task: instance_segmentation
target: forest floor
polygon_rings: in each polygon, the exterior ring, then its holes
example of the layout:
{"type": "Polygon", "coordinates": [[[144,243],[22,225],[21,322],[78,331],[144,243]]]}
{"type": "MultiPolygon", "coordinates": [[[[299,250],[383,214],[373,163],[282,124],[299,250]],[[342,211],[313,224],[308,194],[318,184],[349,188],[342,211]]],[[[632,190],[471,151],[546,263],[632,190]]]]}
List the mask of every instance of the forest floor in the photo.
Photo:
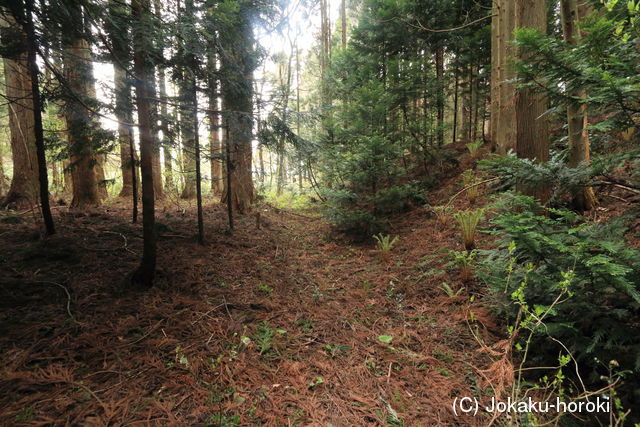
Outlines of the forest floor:
{"type": "MultiPolygon", "coordinates": [[[[487,425],[488,417],[455,416],[452,411],[453,399],[464,396],[489,396],[512,379],[502,327],[498,327],[482,299],[484,291],[474,280],[463,284],[455,268],[449,266],[449,250],[462,248],[453,223],[443,228],[426,208],[417,208],[394,219],[391,234],[400,238],[387,260],[370,244],[353,244],[336,235],[316,213],[279,210],[267,205],[258,206],[262,226],[257,228],[255,214],[238,217],[234,234],[228,234],[224,207],[218,204],[206,205],[206,245],[195,243],[193,207],[169,202],[159,209],[159,270],[156,287],[148,291],[128,290],[127,277],[140,261],[142,225],[130,223],[128,205],[113,202],[88,215],[57,210],[58,235],[41,241],[34,225],[0,223],[0,351],[0,425],[40,424],[111,425],[179,424],[184,425],[487,425]],[[444,280],[459,295],[448,295],[440,286],[444,280]]],[[[453,175],[438,192],[427,195],[433,205],[443,204],[460,189],[460,179],[453,175]]],[[[459,197],[453,204],[463,209],[468,202],[459,197]]]]}

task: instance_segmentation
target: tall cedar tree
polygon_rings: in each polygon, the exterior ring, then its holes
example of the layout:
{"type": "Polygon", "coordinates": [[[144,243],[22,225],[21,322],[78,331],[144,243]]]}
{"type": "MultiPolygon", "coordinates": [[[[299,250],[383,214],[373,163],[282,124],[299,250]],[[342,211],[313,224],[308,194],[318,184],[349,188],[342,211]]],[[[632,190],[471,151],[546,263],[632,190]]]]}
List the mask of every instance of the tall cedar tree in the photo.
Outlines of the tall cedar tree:
{"type": "MultiPolygon", "coordinates": [[[[590,144],[588,130],[588,117],[586,104],[580,102],[587,98],[587,93],[583,90],[568,94],[571,98],[567,106],[568,137],[569,145],[569,166],[574,168],[582,164],[588,164],[590,160],[590,144]]],[[[584,18],[589,10],[589,6],[576,0],[560,0],[561,19],[564,39],[569,45],[575,45],[581,36],[578,26],[578,21],[584,18]]],[[[586,187],[575,190],[573,197],[573,207],[579,211],[591,210],[597,203],[593,188],[586,187]]]]}
{"type": "Polygon", "coordinates": [[[153,26],[149,0],[132,0],[133,42],[133,54],[136,97],[140,140],[142,187],[143,219],[143,257],[140,265],[132,277],[133,282],[147,288],[152,286],[156,267],[156,248],[157,240],[155,228],[155,201],[153,175],[153,160],[154,142],[152,116],[153,77],[154,67],[149,54],[153,47],[150,30],[153,26]]]}
{"type": "Polygon", "coordinates": [[[181,195],[181,199],[192,199],[196,197],[196,161],[195,154],[196,134],[195,123],[192,111],[196,96],[194,83],[195,77],[194,58],[196,46],[195,21],[196,14],[193,0],[186,0],[180,28],[180,33],[177,58],[179,70],[179,79],[178,84],[181,109],[180,113],[181,121],[180,125],[182,137],[183,157],[183,168],[185,183],[181,195]]]}
{"type": "MultiPolygon", "coordinates": [[[[550,139],[549,128],[546,113],[548,109],[548,101],[546,95],[536,92],[529,88],[518,88],[516,91],[515,104],[516,153],[521,158],[534,159],[538,162],[545,162],[549,160],[550,154],[550,139]]],[[[515,28],[531,28],[536,29],[542,34],[546,33],[547,23],[547,3],[537,0],[516,0],[515,5],[515,28]]],[[[549,188],[542,186],[531,187],[520,183],[518,186],[520,191],[537,199],[543,204],[547,202],[550,196],[549,188]]],[[[524,59],[521,54],[519,59],[524,59]]]]}
{"type": "MultiPolygon", "coordinates": [[[[45,227],[46,234],[51,235],[55,233],[55,228],[49,202],[48,179],[45,152],[45,147],[42,116],[42,100],[39,85],[39,74],[37,58],[39,48],[33,18],[35,7],[32,0],[25,0],[12,5],[9,10],[9,15],[13,16],[9,19],[18,35],[18,49],[16,53],[18,57],[22,57],[24,51],[26,51],[26,72],[30,87],[29,93],[24,93],[25,98],[30,106],[30,117],[26,117],[28,123],[32,124],[31,128],[23,128],[22,131],[32,133],[35,146],[37,170],[38,181],[37,185],[41,210],[45,227]]],[[[20,127],[26,123],[19,123],[20,127]]]]}
{"type": "Polygon", "coordinates": [[[90,106],[95,104],[91,95],[95,93],[91,59],[91,52],[88,40],[88,26],[81,3],[76,0],[72,0],[66,4],[67,10],[66,30],[62,32],[63,38],[63,44],[64,78],[66,83],[65,94],[65,106],[64,110],[67,127],[70,155],[70,163],[73,192],[72,207],[83,208],[100,205],[101,197],[98,187],[97,161],[94,155],[92,130],[94,126],[90,106]]]}
{"type": "Polygon", "coordinates": [[[8,194],[2,203],[2,207],[19,208],[27,208],[36,204],[39,189],[36,145],[35,140],[32,89],[26,42],[27,38],[22,25],[18,24],[12,14],[7,10],[0,18],[2,22],[2,34],[3,44],[11,43],[10,39],[14,45],[4,47],[6,51],[4,55],[4,74],[5,78],[4,93],[7,103],[9,119],[10,142],[13,166],[13,175],[8,194]]]}
{"type": "Polygon", "coordinates": [[[134,144],[134,136],[132,123],[133,117],[133,105],[131,97],[132,84],[133,80],[129,73],[131,59],[129,18],[128,8],[117,0],[110,0],[109,5],[109,15],[106,25],[106,30],[110,38],[112,59],[114,72],[115,100],[115,115],[118,122],[118,138],[120,150],[120,158],[123,184],[119,196],[132,199],[134,208],[134,222],[136,221],[137,203],[137,192],[139,180],[139,175],[136,170],[137,156],[134,144]]]}
{"type": "MultiPolygon", "coordinates": [[[[227,138],[226,142],[229,146],[228,168],[231,172],[227,179],[231,181],[226,187],[231,187],[231,204],[236,212],[243,213],[249,210],[254,200],[254,191],[252,175],[253,74],[256,64],[254,49],[255,44],[251,23],[252,5],[242,1],[238,6],[238,11],[233,22],[228,22],[220,31],[220,40],[222,45],[227,48],[221,52],[221,64],[222,88],[221,92],[223,100],[225,120],[228,127],[227,138]]],[[[227,201],[228,191],[224,191],[223,202],[227,201]]]]}

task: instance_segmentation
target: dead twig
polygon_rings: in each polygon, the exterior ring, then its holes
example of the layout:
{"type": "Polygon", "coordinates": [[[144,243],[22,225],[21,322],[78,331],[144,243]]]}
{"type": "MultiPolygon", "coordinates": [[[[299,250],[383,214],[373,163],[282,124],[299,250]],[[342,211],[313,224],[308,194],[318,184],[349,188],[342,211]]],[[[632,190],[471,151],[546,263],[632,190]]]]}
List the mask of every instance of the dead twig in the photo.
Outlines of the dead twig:
{"type": "Polygon", "coordinates": [[[445,206],[449,206],[453,201],[456,198],[467,190],[474,187],[484,184],[499,180],[499,178],[490,178],[492,179],[484,180],[482,181],[471,185],[464,188],[455,194],[451,198],[445,206]]]}
{"type": "Polygon", "coordinates": [[[156,330],[165,319],[162,319],[159,321],[142,336],[134,341],[132,342],[123,344],[118,347],[121,348],[131,345],[133,345],[143,340],[156,330]]]}
{"type": "Polygon", "coordinates": [[[71,296],[69,290],[64,286],[56,282],[46,281],[34,281],[30,283],[41,284],[46,284],[53,285],[59,287],[65,291],[67,297],[66,310],[70,318],[75,322],[76,322],[76,320],[70,310],[71,296]]]}

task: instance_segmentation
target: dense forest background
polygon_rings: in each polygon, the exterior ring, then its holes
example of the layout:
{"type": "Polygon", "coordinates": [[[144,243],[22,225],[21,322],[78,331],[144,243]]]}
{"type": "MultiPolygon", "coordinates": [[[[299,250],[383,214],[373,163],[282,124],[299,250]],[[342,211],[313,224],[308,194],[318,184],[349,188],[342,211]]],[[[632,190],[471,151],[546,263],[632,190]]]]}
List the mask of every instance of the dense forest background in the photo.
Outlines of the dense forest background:
{"type": "Polygon", "coordinates": [[[640,159],[640,1],[626,0],[12,0],[0,2],[0,213],[1,371],[0,424],[101,424],[307,425],[562,424],[630,425],[640,421],[640,159]],[[456,414],[452,404],[463,396],[584,402],[605,398],[611,410],[600,414],[456,414]]]}

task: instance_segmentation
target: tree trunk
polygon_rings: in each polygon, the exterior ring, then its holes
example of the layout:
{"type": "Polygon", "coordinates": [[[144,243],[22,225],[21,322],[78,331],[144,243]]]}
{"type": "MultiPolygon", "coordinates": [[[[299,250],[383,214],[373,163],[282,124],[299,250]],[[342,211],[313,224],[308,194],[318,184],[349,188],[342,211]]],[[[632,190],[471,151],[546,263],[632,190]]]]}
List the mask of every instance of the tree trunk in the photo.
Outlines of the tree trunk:
{"type": "Polygon", "coordinates": [[[197,212],[197,221],[198,229],[197,240],[200,245],[204,245],[204,228],[203,217],[202,194],[201,184],[200,153],[198,114],[197,93],[197,81],[195,77],[193,77],[191,82],[193,87],[192,94],[193,98],[191,99],[192,115],[191,120],[194,125],[195,164],[196,170],[196,190],[197,212]]]}
{"type": "MultiPolygon", "coordinates": [[[[26,50],[12,58],[4,58],[5,87],[3,92],[6,99],[9,119],[10,141],[13,166],[13,175],[8,193],[1,206],[16,209],[31,207],[37,204],[39,191],[38,168],[34,127],[33,100],[31,93],[32,87],[29,70],[28,55],[26,50]]],[[[26,37],[23,30],[10,13],[5,14],[2,24],[2,32],[8,34],[12,34],[15,39],[26,37]]]]}
{"type": "MultiPolygon", "coordinates": [[[[587,104],[579,102],[587,97],[585,91],[576,90],[568,93],[571,98],[567,106],[568,137],[569,145],[569,158],[568,163],[570,167],[575,168],[582,164],[588,164],[590,160],[590,143],[587,129],[588,123],[587,104]]],[[[587,11],[585,6],[579,6],[577,0],[561,0],[561,17],[564,40],[571,45],[575,45],[581,36],[576,22],[582,18],[587,11]]],[[[573,196],[573,208],[581,212],[592,209],[597,203],[593,188],[589,187],[575,189],[573,196]]]]}
{"type": "Polygon", "coordinates": [[[27,35],[27,46],[29,69],[31,84],[31,96],[33,103],[34,129],[38,166],[39,190],[41,210],[47,236],[55,234],[55,230],[49,202],[48,180],[42,114],[43,105],[40,93],[39,81],[39,74],[37,62],[38,47],[35,29],[31,12],[34,8],[33,0],[26,0],[25,16],[23,20],[25,31],[27,35]]]}
{"type": "Polygon", "coordinates": [[[491,151],[496,151],[497,147],[497,138],[498,124],[500,121],[500,85],[502,69],[503,65],[500,60],[500,55],[502,32],[502,27],[500,24],[500,17],[503,12],[502,10],[503,0],[496,0],[493,2],[491,28],[491,56],[490,105],[490,110],[491,114],[490,121],[490,143],[491,151]]]}
{"type": "Polygon", "coordinates": [[[509,64],[510,59],[515,56],[514,48],[512,42],[514,38],[513,34],[515,27],[515,2],[512,0],[501,0],[502,7],[499,18],[501,27],[499,43],[499,59],[500,63],[499,86],[499,105],[496,140],[498,153],[503,155],[516,148],[515,129],[515,88],[513,84],[508,82],[514,78],[514,73],[513,68],[509,64]]]}
{"type": "MultiPolygon", "coordinates": [[[[545,162],[549,160],[549,145],[550,135],[546,116],[542,117],[548,109],[548,100],[544,94],[535,92],[528,88],[521,88],[516,91],[515,109],[516,123],[516,150],[519,158],[533,159],[538,162],[545,162]]],[[[544,34],[547,27],[547,10],[546,3],[538,0],[516,0],[515,19],[516,28],[533,28],[544,34]]],[[[550,189],[544,186],[533,187],[521,182],[517,184],[518,190],[539,200],[542,204],[546,204],[550,195],[550,189]]],[[[525,58],[520,55],[521,59],[525,58]]]]}
{"type": "Polygon", "coordinates": [[[42,117],[42,103],[39,84],[39,72],[37,62],[38,46],[32,13],[34,9],[33,0],[26,0],[23,4],[15,5],[12,11],[14,19],[14,24],[19,24],[18,30],[24,37],[26,52],[27,71],[31,90],[29,94],[25,94],[31,101],[31,112],[33,128],[31,130],[34,136],[37,166],[39,202],[46,234],[51,235],[55,234],[55,229],[49,202],[48,181],[42,117]]]}
{"type": "Polygon", "coordinates": [[[435,53],[436,79],[437,94],[436,92],[436,111],[437,117],[436,128],[437,136],[436,138],[438,146],[444,145],[444,46],[437,46],[435,53]]]}
{"type": "MultiPolygon", "coordinates": [[[[223,77],[222,86],[222,94],[225,110],[226,121],[229,127],[228,139],[230,158],[228,158],[232,172],[232,202],[235,212],[244,213],[248,211],[254,200],[254,192],[252,176],[252,161],[253,87],[252,82],[254,66],[253,52],[254,46],[254,40],[251,26],[250,7],[242,5],[238,14],[237,20],[232,27],[226,29],[220,33],[222,44],[228,47],[221,59],[222,73],[223,77]]],[[[228,190],[223,196],[223,201],[226,201],[228,190]]]]}
{"type": "Polygon", "coordinates": [[[196,167],[195,158],[195,140],[194,127],[190,120],[190,114],[184,100],[189,97],[189,89],[185,88],[180,88],[181,109],[180,118],[181,122],[182,152],[182,164],[184,180],[184,185],[180,197],[183,199],[194,199],[196,195],[196,180],[195,171],[196,167]]]}
{"type": "Polygon", "coordinates": [[[156,84],[155,70],[152,70],[150,77],[150,98],[151,103],[150,108],[153,144],[152,149],[153,176],[154,194],[155,198],[159,200],[164,198],[164,194],[162,174],[162,169],[160,151],[160,145],[158,119],[158,108],[156,84]]]}
{"type": "Polygon", "coordinates": [[[454,72],[455,74],[454,86],[453,113],[452,136],[452,143],[455,143],[457,139],[458,115],[459,93],[459,74],[457,64],[454,72]]]}
{"type": "Polygon", "coordinates": [[[119,195],[120,197],[131,198],[133,194],[134,178],[136,164],[131,160],[136,158],[136,154],[132,152],[133,129],[131,125],[133,116],[132,113],[131,86],[125,70],[118,65],[114,63],[115,105],[115,115],[118,122],[118,137],[120,149],[120,157],[123,180],[123,185],[119,195]]]}
{"type": "MultiPolygon", "coordinates": [[[[219,99],[220,107],[221,114],[219,115],[220,123],[220,133],[219,131],[220,141],[221,153],[225,153],[228,142],[228,131],[224,127],[222,117],[225,117],[224,111],[225,107],[223,99],[219,99]]],[[[223,202],[223,198],[226,190],[228,188],[227,181],[227,173],[226,160],[227,158],[225,154],[223,159],[219,160],[221,169],[221,185],[222,189],[221,196],[221,202],[223,202]]]]}
{"type": "MultiPolygon", "coordinates": [[[[169,120],[167,102],[166,79],[165,69],[163,65],[157,66],[158,79],[159,111],[159,126],[158,130],[162,132],[162,138],[161,140],[158,132],[158,144],[162,152],[164,159],[163,168],[164,166],[164,174],[159,174],[164,176],[164,181],[163,196],[165,191],[169,191],[175,188],[174,185],[173,170],[171,148],[173,141],[169,127],[169,120]]],[[[162,17],[162,3],[158,0],[154,0],[154,8],[156,16],[162,17]]],[[[160,55],[164,55],[164,45],[157,46],[160,55]]]]}
{"type": "Polygon", "coordinates": [[[180,104],[180,124],[182,140],[183,174],[185,180],[183,189],[180,197],[183,199],[194,199],[196,196],[196,171],[194,122],[191,119],[192,117],[190,105],[193,87],[189,82],[192,77],[193,70],[186,66],[187,58],[191,49],[195,49],[191,42],[192,36],[188,29],[193,27],[194,4],[193,0],[186,0],[184,10],[184,26],[187,30],[183,32],[178,47],[178,56],[182,62],[179,71],[180,76],[178,85],[180,104]]]}
{"type": "Polygon", "coordinates": [[[320,93],[322,114],[324,114],[329,102],[326,84],[326,72],[330,64],[331,50],[331,31],[330,10],[328,4],[329,0],[320,0],[321,24],[321,41],[320,45],[321,49],[320,56],[320,93]]]}
{"type": "Polygon", "coordinates": [[[346,4],[346,0],[341,0],[340,10],[341,24],[341,38],[342,46],[343,50],[346,49],[347,43],[347,27],[346,4]]]}
{"type": "MultiPolygon", "coordinates": [[[[147,288],[152,286],[155,273],[156,263],[155,201],[153,177],[153,147],[154,143],[152,117],[152,90],[151,86],[154,68],[147,54],[152,48],[152,41],[145,31],[136,32],[133,42],[134,50],[134,65],[136,97],[140,138],[143,212],[143,251],[142,262],[131,278],[133,282],[147,288]]],[[[144,28],[150,28],[151,14],[149,0],[132,0],[132,16],[134,24],[144,28]]]]}
{"type": "Polygon", "coordinates": [[[71,14],[69,34],[65,38],[64,65],[64,74],[67,84],[65,98],[65,117],[67,125],[70,154],[70,164],[73,187],[73,198],[70,207],[83,208],[99,205],[101,198],[98,187],[98,180],[95,165],[92,131],[95,125],[93,115],[88,106],[96,101],[90,97],[94,91],[93,87],[94,83],[91,58],[91,51],[85,35],[83,13],[79,5],[71,9],[71,14]]]}
{"type": "Polygon", "coordinates": [[[209,126],[210,171],[211,175],[211,190],[213,195],[220,195],[224,192],[222,176],[223,175],[221,159],[222,150],[219,132],[220,124],[218,108],[218,82],[216,74],[217,70],[217,64],[215,48],[215,34],[209,42],[208,63],[207,65],[208,69],[209,110],[208,114],[209,126]]]}
{"type": "MultiPolygon", "coordinates": [[[[480,78],[473,78],[472,91],[472,115],[473,119],[472,122],[472,132],[471,141],[473,142],[477,141],[478,137],[479,111],[480,93],[479,95],[480,78]]],[[[472,76],[477,75],[479,67],[472,64],[472,76]]]]}
{"type": "Polygon", "coordinates": [[[3,150],[1,146],[0,148],[0,199],[5,193],[6,189],[8,189],[9,183],[9,181],[5,173],[4,165],[4,161],[3,150]]]}

